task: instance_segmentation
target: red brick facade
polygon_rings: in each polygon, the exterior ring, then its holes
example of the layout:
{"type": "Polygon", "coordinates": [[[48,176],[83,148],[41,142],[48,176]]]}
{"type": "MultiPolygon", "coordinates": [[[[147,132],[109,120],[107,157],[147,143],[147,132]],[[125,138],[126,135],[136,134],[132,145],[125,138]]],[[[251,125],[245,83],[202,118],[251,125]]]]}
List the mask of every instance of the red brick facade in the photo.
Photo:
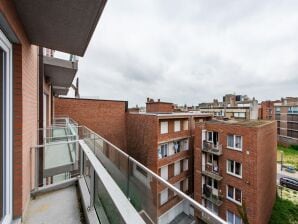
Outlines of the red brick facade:
{"type": "MultiPolygon", "coordinates": [[[[202,151],[202,134],[204,130],[218,133],[218,143],[222,145],[222,155],[218,155],[218,175],[222,177],[218,182],[218,194],[223,203],[218,208],[219,216],[225,220],[227,211],[228,210],[239,216],[237,209],[237,204],[227,199],[227,185],[235,187],[242,191],[242,203],[244,202],[247,208],[247,213],[250,224],[268,223],[271,215],[271,211],[275,201],[276,187],[276,122],[266,122],[261,125],[250,125],[249,123],[240,125],[234,124],[230,124],[223,122],[208,122],[204,124],[197,125],[195,134],[194,169],[194,192],[195,200],[202,204],[202,185],[203,178],[202,169],[203,163],[202,157],[208,153],[202,151]],[[236,177],[227,173],[227,159],[242,163],[242,178],[236,177]],[[242,152],[227,148],[227,135],[237,135],[242,136],[242,152]]],[[[204,164],[207,164],[207,157],[204,164]]]]}
{"type": "Polygon", "coordinates": [[[3,0],[0,5],[0,9],[9,25],[19,40],[19,44],[13,44],[13,74],[14,78],[13,85],[13,111],[14,115],[13,120],[14,125],[13,130],[13,144],[14,150],[13,154],[14,162],[13,160],[14,174],[13,183],[14,187],[13,192],[13,213],[14,217],[21,217],[26,208],[30,197],[31,183],[30,174],[31,170],[30,163],[30,147],[36,145],[37,141],[37,90],[38,76],[37,65],[38,61],[37,56],[37,47],[30,44],[27,38],[14,6],[13,1],[3,0]]]}
{"type": "Polygon", "coordinates": [[[94,131],[114,144],[121,149],[125,151],[126,149],[126,121],[127,101],[115,101],[103,100],[83,99],[59,98],[54,98],[54,106],[55,104],[54,112],[55,116],[68,116],[72,118],[82,125],[85,125],[94,131]]]}

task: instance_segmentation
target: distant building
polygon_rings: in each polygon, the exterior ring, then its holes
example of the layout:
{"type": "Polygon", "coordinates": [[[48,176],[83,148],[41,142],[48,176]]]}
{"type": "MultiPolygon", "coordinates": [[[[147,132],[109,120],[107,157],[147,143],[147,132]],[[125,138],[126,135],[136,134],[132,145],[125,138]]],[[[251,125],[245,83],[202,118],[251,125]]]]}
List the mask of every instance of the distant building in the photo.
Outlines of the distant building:
{"type": "MultiPolygon", "coordinates": [[[[146,113],[127,113],[127,142],[128,154],[130,155],[179,189],[191,196],[193,192],[193,139],[195,122],[203,122],[212,118],[213,115],[189,112],[185,113],[180,112],[178,113],[173,112],[174,108],[172,103],[157,101],[147,98],[146,113]]],[[[188,215],[193,214],[187,201],[183,200],[168,189],[159,189],[157,185],[151,190],[156,192],[157,197],[156,210],[151,212],[155,212],[158,218],[158,223],[169,223],[175,219],[179,214],[184,213],[188,215]]],[[[140,173],[140,177],[144,172],[138,167],[133,167],[134,171],[140,173]]]]}
{"type": "Polygon", "coordinates": [[[280,144],[289,145],[297,145],[298,143],[298,97],[287,97],[280,100],[282,101],[278,103],[274,103],[274,118],[277,122],[277,129],[278,141],[280,144]]]}
{"type": "Polygon", "coordinates": [[[198,107],[197,108],[200,112],[205,113],[212,113],[215,117],[222,118],[244,119],[248,120],[251,119],[255,120],[258,119],[258,101],[254,99],[256,98],[251,99],[244,95],[227,94],[223,98],[223,102],[219,102],[216,98],[212,103],[200,103],[198,107]]]}
{"type": "MultiPolygon", "coordinates": [[[[233,120],[225,121],[212,120],[202,123],[196,124],[195,135],[194,158],[194,196],[195,200],[202,204],[207,208],[224,219],[229,223],[242,223],[237,207],[245,205],[249,223],[253,224],[268,223],[270,219],[272,209],[275,201],[276,189],[276,123],[273,121],[250,121],[246,120],[240,121],[233,120]]],[[[208,218],[204,214],[196,213],[197,217],[205,220],[208,224],[208,218]]]]}

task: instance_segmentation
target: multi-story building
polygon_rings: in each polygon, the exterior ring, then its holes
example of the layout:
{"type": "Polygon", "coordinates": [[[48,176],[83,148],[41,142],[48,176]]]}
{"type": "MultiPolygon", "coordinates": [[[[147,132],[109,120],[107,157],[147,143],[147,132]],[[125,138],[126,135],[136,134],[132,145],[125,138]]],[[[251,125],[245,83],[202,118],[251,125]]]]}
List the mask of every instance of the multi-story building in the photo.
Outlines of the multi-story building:
{"type": "Polygon", "coordinates": [[[298,98],[296,97],[287,97],[281,99],[281,102],[274,103],[274,118],[277,122],[277,127],[278,143],[283,144],[287,146],[292,145],[297,145],[298,143],[298,98]]]}
{"type": "Polygon", "coordinates": [[[259,106],[259,119],[262,120],[274,120],[274,104],[282,102],[277,100],[276,101],[272,101],[268,100],[266,101],[262,101],[260,105],[259,106]]]}
{"type": "Polygon", "coordinates": [[[254,99],[256,98],[251,99],[246,96],[231,94],[226,94],[223,98],[223,102],[219,102],[216,98],[212,103],[200,103],[198,107],[197,108],[200,112],[205,113],[212,113],[215,117],[222,118],[247,119],[247,120],[252,119],[258,119],[258,101],[254,99]]]}
{"type": "MultiPolygon", "coordinates": [[[[206,122],[197,124],[195,132],[194,167],[194,198],[214,213],[218,215],[229,223],[242,223],[239,210],[243,209],[247,215],[250,224],[268,223],[275,200],[276,190],[276,121],[242,121],[230,120],[226,121],[212,120],[206,122]]],[[[205,220],[204,215],[198,214],[199,218],[205,220]]]]}
{"type": "MultiPolygon", "coordinates": [[[[173,112],[173,104],[159,101],[155,102],[151,99],[148,99],[146,105],[146,113],[128,113],[127,118],[127,138],[128,154],[143,164],[182,191],[192,196],[193,188],[193,164],[192,160],[193,156],[193,138],[195,122],[202,122],[211,119],[212,115],[197,113],[177,113],[173,112]]],[[[194,212],[189,209],[191,207],[186,205],[187,201],[180,198],[167,188],[158,188],[156,191],[157,202],[156,211],[158,219],[158,223],[169,223],[175,219],[179,214],[183,213],[190,216],[194,212]]]]}

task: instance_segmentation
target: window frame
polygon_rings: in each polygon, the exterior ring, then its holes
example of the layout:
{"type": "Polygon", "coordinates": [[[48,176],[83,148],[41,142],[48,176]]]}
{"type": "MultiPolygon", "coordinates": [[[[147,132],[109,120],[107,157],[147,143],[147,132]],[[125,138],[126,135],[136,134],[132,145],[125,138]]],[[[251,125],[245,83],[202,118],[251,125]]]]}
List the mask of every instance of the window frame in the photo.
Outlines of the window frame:
{"type": "Polygon", "coordinates": [[[160,124],[160,134],[165,134],[169,133],[168,126],[168,121],[161,121],[160,124]],[[163,126],[164,124],[165,126],[163,126]],[[164,129],[162,128],[164,127],[164,129]]]}
{"type": "Polygon", "coordinates": [[[242,135],[232,134],[228,134],[227,137],[227,142],[226,147],[229,149],[237,151],[243,151],[243,137],[242,135]],[[241,143],[240,141],[241,147],[241,148],[236,147],[236,137],[240,137],[241,139],[241,143]],[[229,136],[233,136],[233,147],[229,146],[229,136]]]}
{"type": "Polygon", "coordinates": [[[229,224],[228,219],[228,213],[229,213],[233,215],[233,219],[232,224],[235,224],[236,223],[236,219],[235,216],[239,217],[240,219],[240,224],[244,223],[243,222],[240,216],[236,215],[235,213],[228,210],[226,210],[226,220],[228,224],[229,224]]]}
{"type": "Polygon", "coordinates": [[[168,202],[169,198],[169,189],[167,188],[165,189],[164,190],[160,192],[160,201],[159,199],[160,205],[163,205],[168,202]],[[164,192],[168,192],[165,194],[167,195],[165,200],[163,202],[162,199],[162,195],[164,192]]]}
{"type": "Polygon", "coordinates": [[[242,190],[231,185],[228,185],[227,183],[226,188],[226,198],[231,201],[239,205],[242,205],[243,197],[243,195],[242,190]],[[241,202],[240,202],[235,199],[236,197],[236,189],[238,189],[241,193],[241,202]],[[229,197],[228,191],[229,187],[232,187],[233,189],[233,198],[229,197]]]}
{"type": "Polygon", "coordinates": [[[234,160],[228,159],[226,161],[226,173],[228,174],[236,177],[242,179],[243,171],[242,163],[234,160]],[[240,175],[236,174],[236,163],[239,163],[240,165],[240,175]],[[233,162],[233,164],[234,172],[229,171],[229,162],[233,162]]]}
{"type": "Polygon", "coordinates": [[[12,118],[13,114],[13,84],[12,63],[13,65],[12,56],[12,45],[0,29],[0,46],[4,52],[5,56],[4,62],[5,70],[3,69],[4,73],[3,82],[3,91],[1,87],[1,91],[3,92],[3,116],[2,114],[3,126],[0,128],[3,128],[3,141],[0,150],[3,150],[3,161],[1,162],[3,166],[1,170],[3,173],[3,192],[2,217],[0,217],[0,222],[4,224],[11,223],[12,219],[13,209],[13,171],[13,122],[12,118]]]}
{"type": "Polygon", "coordinates": [[[175,120],[174,123],[174,132],[180,132],[181,130],[181,121],[179,120],[175,120]]]}

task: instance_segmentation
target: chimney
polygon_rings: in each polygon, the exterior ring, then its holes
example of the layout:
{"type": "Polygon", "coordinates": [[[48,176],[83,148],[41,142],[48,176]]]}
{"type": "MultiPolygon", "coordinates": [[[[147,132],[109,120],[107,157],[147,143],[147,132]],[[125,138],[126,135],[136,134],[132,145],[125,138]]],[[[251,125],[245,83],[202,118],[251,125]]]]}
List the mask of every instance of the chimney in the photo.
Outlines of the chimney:
{"type": "Polygon", "coordinates": [[[160,102],[160,99],[158,99],[158,102],[160,102]]]}
{"type": "Polygon", "coordinates": [[[150,98],[148,96],[147,98],[147,102],[149,102],[150,98]]]}

